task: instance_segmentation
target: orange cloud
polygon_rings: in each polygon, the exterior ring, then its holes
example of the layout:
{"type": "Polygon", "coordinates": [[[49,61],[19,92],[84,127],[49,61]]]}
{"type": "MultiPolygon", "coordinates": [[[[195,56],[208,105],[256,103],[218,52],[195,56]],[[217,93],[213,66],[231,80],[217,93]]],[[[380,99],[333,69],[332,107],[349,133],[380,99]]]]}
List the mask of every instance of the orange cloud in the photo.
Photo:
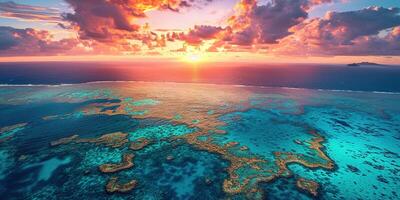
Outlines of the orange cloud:
{"type": "Polygon", "coordinates": [[[196,26],[192,29],[186,34],[181,34],[179,35],[179,39],[184,41],[189,45],[197,46],[202,44],[203,40],[208,40],[217,38],[220,34],[224,32],[224,29],[220,27],[204,25],[200,25],[202,26],[196,26]]]}
{"type": "MultiPolygon", "coordinates": [[[[153,10],[161,10],[177,12],[189,7],[198,6],[198,2],[208,3],[212,0],[203,0],[199,1],[187,0],[66,0],[74,12],[62,14],[63,27],[77,32],[77,37],[55,41],[50,32],[31,29],[17,29],[9,27],[0,27],[0,56],[17,55],[52,55],[95,54],[117,54],[122,55],[138,53],[156,55],[155,53],[181,52],[193,50],[215,52],[254,52],[262,54],[279,55],[304,55],[308,56],[319,55],[400,55],[400,8],[393,8],[371,7],[356,11],[340,12],[328,12],[325,17],[312,19],[308,19],[308,14],[315,5],[332,2],[334,0],[272,0],[262,4],[256,0],[240,0],[233,15],[227,19],[227,26],[195,25],[187,31],[173,30],[160,30],[152,31],[149,24],[139,25],[137,20],[146,16],[146,12],[153,10]]],[[[8,10],[2,15],[18,17],[22,19],[50,20],[58,18],[57,10],[12,3],[0,3],[0,10],[8,10]]]]}
{"type": "Polygon", "coordinates": [[[168,10],[178,12],[181,7],[190,7],[192,4],[187,1],[181,0],[84,0],[86,1],[78,0],[65,0],[71,6],[75,13],[68,13],[64,15],[64,20],[71,22],[72,26],[78,31],[81,38],[84,39],[92,39],[103,42],[119,40],[120,39],[134,39],[139,36],[137,34],[141,27],[137,24],[136,19],[146,17],[146,12],[153,10],[168,10]]]}

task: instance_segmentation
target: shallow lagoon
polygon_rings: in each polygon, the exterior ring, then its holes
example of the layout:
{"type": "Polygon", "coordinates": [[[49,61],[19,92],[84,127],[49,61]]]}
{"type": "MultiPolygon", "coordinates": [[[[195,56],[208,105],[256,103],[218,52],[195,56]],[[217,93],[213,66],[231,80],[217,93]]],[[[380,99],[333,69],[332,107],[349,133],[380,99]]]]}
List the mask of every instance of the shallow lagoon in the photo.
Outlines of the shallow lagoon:
{"type": "Polygon", "coordinates": [[[222,199],[226,198],[249,199],[399,199],[400,178],[400,95],[362,92],[349,92],[195,84],[117,82],[80,84],[65,86],[0,87],[0,129],[0,196],[9,199],[78,199],[85,198],[110,199],[222,199]],[[297,185],[302,178],[318,185],[314,194],[313,187],[302,188],[297,185]],[[126,154],[133,155],[132,166],[122,167],[126,164],[123,158],[126,154]],[[105,164],[118,169],[114,172],[102,172],[99,167],[105,164]],[[109,183],[114,177],[118,180],[108,188],[109,183]],[[136,184],[128,185],[133,179],[136,184]]]}

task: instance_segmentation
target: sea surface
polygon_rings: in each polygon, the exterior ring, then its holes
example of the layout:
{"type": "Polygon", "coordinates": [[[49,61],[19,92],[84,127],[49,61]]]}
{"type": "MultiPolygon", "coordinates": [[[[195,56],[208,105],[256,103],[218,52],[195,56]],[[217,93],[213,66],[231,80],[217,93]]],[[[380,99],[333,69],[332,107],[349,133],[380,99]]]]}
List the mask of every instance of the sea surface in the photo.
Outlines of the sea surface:
{"type": "Polygon", "coordinates": [[[195,64],[166,62],[162,63],[156,62],[148,62],[144,63],[136,62],[130,63],[122,62],[21,62],[19,63],[0,63],[0,84],[62,84],[81,83],[97,81],[137,81],[199,83],[205,83],[261,86],[318,89],[362,91],[395,92],[400,92],[400,66],[361,66],[351,67],[344,65],[300,64],[258,64],[236,63],[214,63],[212,64],[200,63],[195,64]]]}
{"type": "Polygon", "coordinates": [[[272,64],[268,65],[241,64],[231,65],[224,63],[206,64],[59,62],[35,62],[31,63],[0,63],[0,199],[213,199],[400,199],[400,68],[396,66],[359,66],[303,64],[299,65],[272,64]]]}

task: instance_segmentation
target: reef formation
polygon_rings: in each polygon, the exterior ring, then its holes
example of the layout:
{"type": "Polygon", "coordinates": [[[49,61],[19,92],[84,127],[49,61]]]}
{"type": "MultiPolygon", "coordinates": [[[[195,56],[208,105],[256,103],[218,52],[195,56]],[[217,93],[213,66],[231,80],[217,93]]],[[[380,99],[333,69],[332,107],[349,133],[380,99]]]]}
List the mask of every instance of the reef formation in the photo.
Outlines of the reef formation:
{"type": "MultiPolygon", "coordinates": [[[[63,132],[63,137],[58,137],[48,142],[53,152],[63,152],[81,148],[103,149],[118,153],[110,155],[110,161],[100,160],[103,155],[99,154],[96,163],[101,174],[111,176],[104,183],[106,192],[119,197],[120,193],[137,195],[138,186],[146,185],[146,178],[133,171],[140,170],[154,161],[152,154],[162,155],[163,161],[156,161],[162,167],[154,172],[167,169],[174,173],[178,170],[171,163],[180,162],[184,154],[170,154],[172,150],[187,145],[195,152],[207,152],[228,164],[220,172],[222,180],[213,179],[211,174],[204,175],[200,172],[204,169],[200,166],[195,167],[203,181],[195,184],[211,185],[222,190],[224,197],[231,198],[264,199],[270,195],[261,185],[268,184],[272,185],[283,179],[295,179],[293,186],[306,197],[315,198],[325,194],[319,194],[326,185],[306,171],[336,173],[338,163],[331,157],[335,153],[327,150],[327,145],[335,129],[323,129],[327,126],[313,123],[311,114],[332,101],[334,95],[318,99],[318,94],[309,94],[309,91],[290,91],[279,89],[217,85],[165,83],[135,83],[98,83],[48,88],[32,92],[23,99],[10,96],[6,98],[18,105],[28,100],[40,102],[44,99],[48,101],[71,104],[71,108],[68,112],[50,113],[39,118],[47,123],[69,120],[73,122],[92,117],[113,118],[111,129],[106,123],[101,133],[86,131],[79,132],[76,127],[63,132]],[[118,128],[112,128],[117,124],[118,128]]],[[[1,137],[11,135],[30,124],[26,122],[1,128],[1,137]]],[[[338,117],[328,121],[350,130],[354,125],[338,117]]],[[[176,197],[184,199],[192,190],[184,191],[181,187],[190,187],[186,185],[174,188],[176,197]]],[[[338,101],[338,109],[355,109],[353,105],[347,106],[338,101]]],[[[354,165],[346,164],[351,172],[361,173],[354,165]]],[[[350,97],[343,97],[343,102],[356,101],[350,97]]],[[[398,160],[397,154],[386,153],[398,160]]],[[[382,176],[379,180],[388,182],[382,176]]],[[[160,180],[157,184],[165,186],[160,180]]],[[[385,113],[385,119],[391,114],[385,113]]],[[[194,176],[195,172],[186,172],[194,176]]],[[[189,159],[181,162],[192,162],[189,159]]],[[[363,112],[376,112],[368,110],[363,112]]]]}
{"type": "MultiPolygon", "coordinates": [[[[213,135],[221,135],[230,134],[219,128],[225,125],[225,122],[221,121],[220,117],[229,113],[239,111],[244,112],[250,109],[261,108],[270,102],[266,101],[251,105],[252,93],[246,90],[238,92],[229,87],[209,90],[207,95],[199,92],[205,89],[200,85],[194,85],[189,88],[179,88],[172,99],[171,94],[163,86],[161,90],[143,83],[142,87],[150,87],[152,92],[143,94],[129,85],[121,92],[113,90],[114,95],[123,101],[112,103],[100,103],[90,104],[81,110],[86,115],[102,114],[111,115],[127,115],[143,110],[148,111],[142,115],[130,115],[134,118],[156,118],[168,120],[176,124],[182,124],[196,129],[192,133],[181,135],[172,135],[167,138],[174,140],[181,139],[194,146],[195,148],[217,154],[231,163],[227,170],[230,177],[223,182],[223,191],[231,195],[241,194],[253,198],[262,198],[265,194],[258,188],[258,183],[272,181],[277,178],[291,175],[287,165],[291,163],[298,163],[310,168],[324,168],[330,170],[334,168],[334,162],[322,151],[324,138],[313,129],[309,129],[309,134],[313,136],[312,140],[306,141],[309,145],[308,149],[313,150],[316,158],[307,159],[302,155],[289,152],[273,152],[276,161],[266,159],[251,152],[247,146],[241,146],[237,149],[239,142],[232,141],[224,145],[213,143],[213,135]],[[200,140],[201,137],[207,137],[207,140],[200,140]],[[239,150],[245,153],[235,153],[239,150]],[[110,107],[114,109],[104,109],[110,107]],[[175,116],[179,114],[179,119],[175,116]]],[[[113,148],[118,148],[128,143],[128,133],[111,133],[92,139],[80,139],[76,136],[72,136],[53,141],[52,145],[71,143],[95,143],[99,145],[106,145],[113,148]]],[[[122,164],[104,164],[100,166],[100,170],[105,173],[114,172],[133,166],[126,156],[131,154],[125,154],[122,164]]],[[[149,145],[156,143],[159,138],[147,138],[143,137],[129,143],[129,149],[138,151],[149,145]]],[[[311,193],[317,196],[316,190],[311,193]]],[[[117,181],[113,179],[113,183],[117,181]]]]}

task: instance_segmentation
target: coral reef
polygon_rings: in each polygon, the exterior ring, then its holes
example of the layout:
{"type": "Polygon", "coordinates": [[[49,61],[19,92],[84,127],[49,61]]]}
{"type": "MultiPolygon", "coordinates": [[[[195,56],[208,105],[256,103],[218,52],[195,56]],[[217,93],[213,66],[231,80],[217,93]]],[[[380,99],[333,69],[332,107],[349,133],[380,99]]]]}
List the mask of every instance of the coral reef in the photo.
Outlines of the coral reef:
{"type": "Polygon", "coordinates": [[[111,177],[107,184],[106,185],[106,191],[109,193],[116,193],[114,192],[125,193],[129,192],[132,190],[137,186],[137,182],[136,180],[132,180],[126,183],[119,183],[118,181],[118,177],[111,177]]]}
{"type": "Polygon", "coordinates": [[[99,166],[99,170],[104,173],[112,173],[127,169],[128,169],[134,166],[133,160],[134,156],[134,154],[124,154],[121,163],[113,164],[103,164],[99,166]]]}
{"type": "Polygon", "coordinates": [[[303,178],[299,178],[298,180],[297,178],[296,185],[297,187],[310,193],[311,195],[316,196],[318,195],[318,192],[319,184],[314,181],[305,179],[303,178]]]}
{"type": "Polygon", "coordinates": [[[81,138],[80,139],[78,135],[74,135],[67,137],[63,138],[50,142],[50,145],[53,146],[63,145],[71,143],[94,143],[98,145],[104,145],[113,148],[117,148],[122,146],[129,142],[127,138],[128,134],[119,132],[116,132],[114,133],[105,134],[97,138],[81,138]]]}
{"type": "Polygon", "coordinates": [[[23,129],[28,124],[26,123],[21,123],[17,124],[0,128],[0,142],[5,141],[9,139],[17,132],[23,129]]]}
{"type": "Polygon", "coordinates": [[[67,144],[72,142],[78,138],[80,136],[76,135],[72,135],[72,136],[59,139],[59,140],[53,141],[49,144],[52,146],[55,146],[67,144]]]}
{"type": "Polygon", "coordinates": [[[147,146],[151,143],[151,140],[150,140],[146,138],[140,138],[135,141],[130,143],[130,144],[129,148],[135,151],[140,150],[147,146]]]}
{"type": "MultiPolygon", "coordinates": [[[[135,189],[141,194],[133,194],[140,198],[145,187],[136,187],[138,183],[148,186],[152,184],[164,188],[164,193],[158,193],[153,196],[171,198],[186,197],[199,189],[216,188],[229,198],[263,199],[269,196],[263,185],[273,185],[278,182],[289,180],[288,190],[295,191],[292,195],[303,195],[309,198],[333,197],[321,191],[341,191],[341,198],[346,191],[334,177],[353,176],[355,181],[343,183],[348,188],[355,187],[376,198],[383,197],[398,197],[396,191],[382,195],[385,188],[391,190],[398,182],[398,156],[395,152],[397,146],[392,141],[398,141],[398,120],[397,113],[386,108],[384,120],[382,114],[384,105],[380,105],[378,114],[362,103],[367,100],[369,105],[374,105],[369,98],[355,98],[351,95],[319,95],[327,93],[319,91],[288,91],[280,89],[224,86],[213,86],[198,84],[154,83],[98,83],[85,85],[48,88],[29,94],[29,102],[47,100],[60,103],[53,108],[62,107],[69,108],[62,112],[52,112],[44,106],[39,109],[38,116],[30,117],[29,128],[51,124],[44,134],[37,132],[38,138],[30,135],[23,124],[2,128],[0,138],[10,138],[16,131],[21,130],[21,140],[28,141],[17,147],[21,152],[15,161],[22,163],[39,163],[58,153],[67,154],[86,147],[82,162],[79,158],[71,157],[71,163],[60,166],[54,173],[79,169],[79,173],[86,181],[79,183],[89,187],[97,187],[88,180],[94,180],[98,183],[104,183],[109,179],[105,190],[110,193],[129,192],[135,189]],[[214,156],[213,160],[227,163],[217,169],[212,168],[205,172],[205,161],[199,162],[197,156],[200,152],[214,156]],[[59,132],[54,128],[53,121],[61,121],[57,125],[69,120],[88,123],[82,131],[78,131],[80,123],[73,127],[66,126],[59,132]],[[27,145],[42,140],[42,135],[52,139],[44,142],[55,148],[47,149],[49,145],[36,144],[37,149],[27,145]],[[366,190],[357,180],[371,180],[371,191],[366,190]],[[156,176],[166,176],[154,183],[145,182],[156,176]],[[345,160],[338,153],[342,148],[348,156],[345,160]],[[325,184],[327,180],[335,180],[335,187],[325,184]],[[188,151],[180,152],[182,144],[188,146],[188,151]],[[108,125],[94,128],[91,125],[103,123],[108,125]],[[171,189],[171,183],[182,181],[171,189]],[[94,116],[105,119],[100,123],[94,116]],[[209,178],[223,174],[220,179],[209,178]],[[39,150],[49,154],[40,156],[39,150]],[[391,143],[385,147],[378,146],[385,143],[391,143]],[[71,132],[79,134],[66,137],[71,132]],[[353,149],[349,148],[353,143],[357,145],[353,149]],[[379,175],[370,172],[379,170],[379,175]],[[91,124],[86,120],[92,116],[91,124]],[[151,169],[146,167],[158,165],[151,169]],[[192,175],[196,172],[196,180],[192,175]]],[[[27,173],[22,169],[11,175],[7,180],[19,179],[15,175],[27,173]]],[[[9,100],[16,104],[25,102],[23,96],[9,100]]],[[[354,199],[363,199],[367,195],[349,194],[354,199]]],[[[29,175],[36,178],[36,172],[42,176],[49,175],[39,170],[29,175]]],[[[20,145],[10,140],[0,145],[20,145]]],[[[73,176],[74,180],[80,182],[79,177],[73,176]]],[[[397,97],[387,97],[392,100],[397,97]]],[[[19,119],[13,119],[16,124],[19,119]]]]}
{"type": "Polygon", "coordinates": [[[128,142],[127,135],[128,137],[128,134],[119,132],[115,132],[117,133],[112,133],[103,135],[98,138],[90,139],[78,139],[74,142],[81,143],[95,143],[99,145],[104,145],[109,147],[116,148],[120,147],[124,145],[128,142]]]}

